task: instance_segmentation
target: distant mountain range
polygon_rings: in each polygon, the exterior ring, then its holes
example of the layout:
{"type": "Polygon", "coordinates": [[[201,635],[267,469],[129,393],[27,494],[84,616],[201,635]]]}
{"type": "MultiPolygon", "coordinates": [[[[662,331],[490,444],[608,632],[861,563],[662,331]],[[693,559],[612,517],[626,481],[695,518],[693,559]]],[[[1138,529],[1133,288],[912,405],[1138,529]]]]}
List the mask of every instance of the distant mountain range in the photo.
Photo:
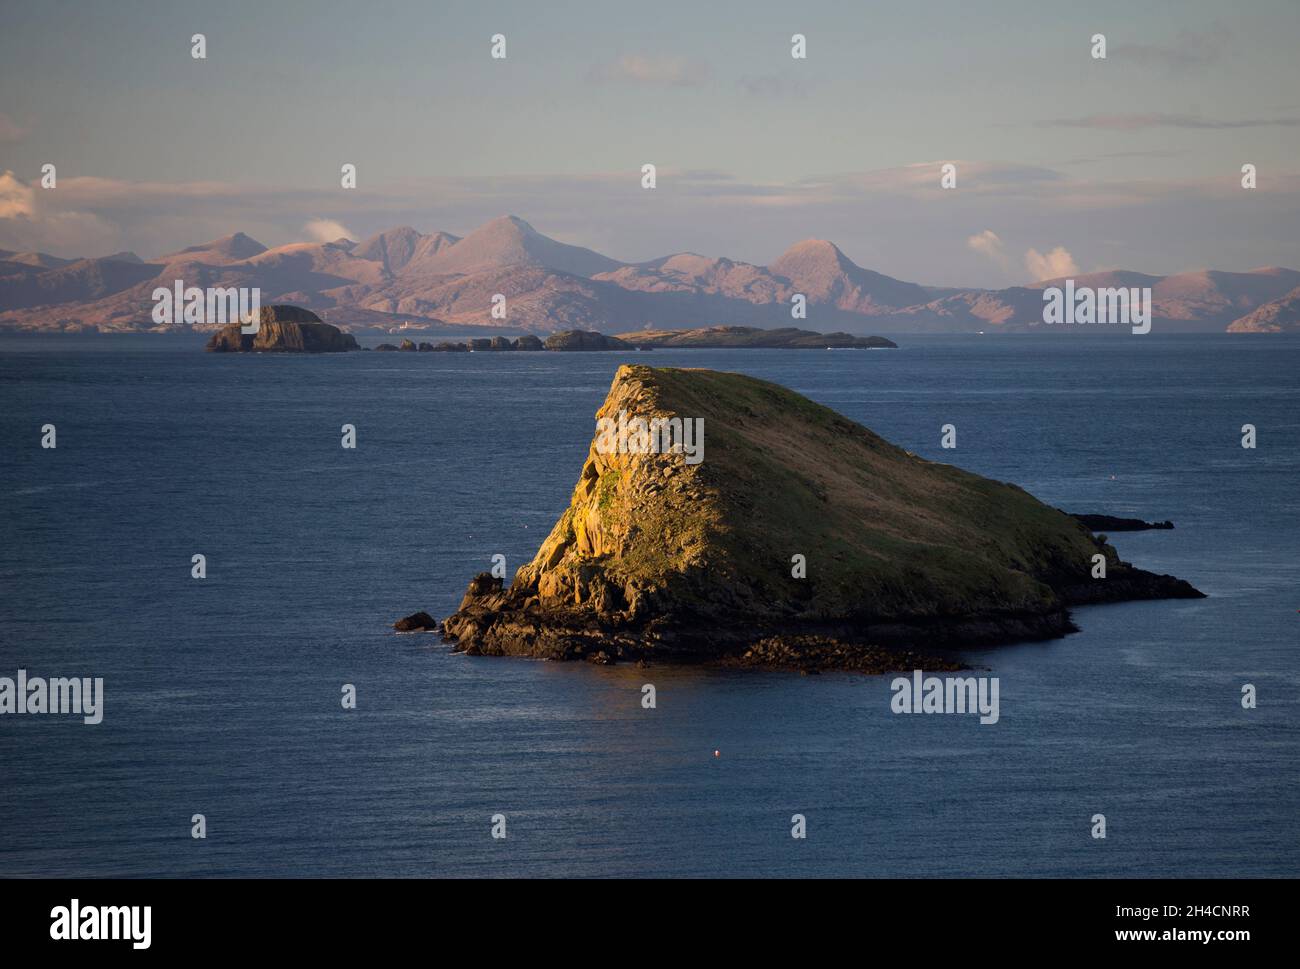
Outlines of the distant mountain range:
{"type": "MultiPolygon", "coordinates": [[[[263,302],[302,305],[344,329],[460,330],[475,326],[546,332],[570,328],[599,329],[607,333],[660,328],[741,325],[766,327],[797,326],[868,333],[1082,330],[1042,325],[1042,290],[1062,279],[994,290],[930,287],[902,281],[858,266],[830,241],[808,240],[796,243],[767,267],[685,252],[634,265],[547,237],[516,216],[491,220],[465,237],[398,227],[357,242],[297,243],[270,249],[241,232],[146,261],[129,252],[94,258],[64,259],[41,253],[0,251],[0,329],[121,332],[165,329],[152,321],[152,291],[180,279],[188,286],[259,287],[263,302]],[[796,293],[806,297],[807,318],[791,319],[791,302],[796,293]],[[495,294],[506,297],[506,318],[494,319],[491,314],[495,294]]],[[[1271,332],[1300,330],[1300,271],[1271,267],[1244,272],[1198,271],[1163,277],[1119,270],[1073,277],[1076,287],[1151,287],[1154,330],[1162,332],[1271,332]]]]}

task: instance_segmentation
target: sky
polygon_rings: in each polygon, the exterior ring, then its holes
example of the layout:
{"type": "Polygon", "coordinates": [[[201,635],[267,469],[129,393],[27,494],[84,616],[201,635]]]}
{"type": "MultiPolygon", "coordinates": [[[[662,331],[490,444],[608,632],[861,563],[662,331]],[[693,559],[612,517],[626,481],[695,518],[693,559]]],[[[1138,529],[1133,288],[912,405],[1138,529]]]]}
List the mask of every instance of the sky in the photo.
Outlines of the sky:
{"type": "Polygon", "coordinates": [[[130,248],[147,258],[241,230],[269,245],[346,235],[355,239],[398,225],[464,234],[493,216],[516,214],[545,234],[631,262],[688,250],[766,265],[801,238],[827,238],[863,267],[929,285],[999,286],[1072,271],[1123,268],[1153,273],[1300,264],[1300,4],[1293,0],[1130,2],[801,2],[437,2],[433,0],[44,3],[0,8],[0,248],[95,256],[130,248]],[[940,166],[956,165],[956,188],[940,189],[940,166]],[[356,189],[339,184],[344,162],[357,165],[356,189]],[[807,59],[790,57],[795,32],[807,36],[807,59]],[[656,188],[641,187],[641,165],[657,165],[656,188]],[[1256,165],[1257,188],[1241,188],[1241,166],[1256,165]],[[490,57],[492,35],[506,35],[506,59],[490,57]],[[56,188],[41,188],[41,167],[56,164],[56,188]],[[207,58],[190,56],[194,33],[206,35],[207,58]],[[1106,36],[1106,59],[1091,57],[1096,33],[1106,36]]]}

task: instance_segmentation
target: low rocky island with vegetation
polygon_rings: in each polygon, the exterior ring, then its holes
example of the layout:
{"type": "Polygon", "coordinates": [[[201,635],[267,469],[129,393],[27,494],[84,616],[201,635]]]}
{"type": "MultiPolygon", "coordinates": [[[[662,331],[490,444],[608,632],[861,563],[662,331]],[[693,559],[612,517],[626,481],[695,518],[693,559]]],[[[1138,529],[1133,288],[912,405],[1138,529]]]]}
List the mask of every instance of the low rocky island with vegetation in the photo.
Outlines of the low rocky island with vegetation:
{"type": "Polygon", "coordinates": [[[626,453],[594,439],[569,505],[535,556],[507,586],[486,572],[473,578],[458,610],[440,624],[443,637],[464,653],[598,661],[713,662],[814,670],[826,668],[880,672],[917,666],[912,650],[1057,637],[1075,629],[1068,609],[1077,604],[1202,596],[1187,582],[1125,564],[1104,537],[1012,484],[995,481],[909,453],[835,412],[781,386],[736,373],[621,365],[597,417],[703,419],[703,460],[691,464],[684,453],[626,453]]]}
{"type": "Polygon", "coordinates": [[[715,326],[693,329],[650,329],[620,334],[620,340],[637,347],[796,349],[878,349],[897,348],[897,343],[880,336],[861,337],[839,332],[825,334],[791,327],[770,329],[742,326],[715,326]]]}
{"type": "Polygon", "coordinates": [[[534,335],[524,335],[512,340],[503,336],[471,339],[465,342],[441,341],[437,345],[427,342],[416,343],[408,338],[399,345],[384,343],[375,347],[376,351],[399,352],[470,352],[511,351],[590,351],[631,350],[635,348],[617,338],[608,336],[595,331],[579,330],[566,330],[551,334],[545,341],[534,335]]]}

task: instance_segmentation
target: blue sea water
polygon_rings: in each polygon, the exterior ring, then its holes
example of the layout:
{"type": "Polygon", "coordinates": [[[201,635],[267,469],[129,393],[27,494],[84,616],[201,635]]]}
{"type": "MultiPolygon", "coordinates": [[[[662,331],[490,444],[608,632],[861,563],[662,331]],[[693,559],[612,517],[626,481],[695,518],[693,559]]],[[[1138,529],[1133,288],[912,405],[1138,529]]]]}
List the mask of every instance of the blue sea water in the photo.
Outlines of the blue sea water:
{"type": "Polygon", "coordinates": [[[1300,340],[1288,337],[1147,337],[1138,338],[913,337],[898,351],[662,351],[649,353],[206,355],[194,344],[145,338],[0,340],[0,675],[104,677],[104,722],[57,716],[0,716],[0,875],[359,876],[1300,876],[1300,519],[1300,340]],[[982,726],[974,716],[893,716],[888,678],[572,664],[454,656],[431,635],[394,635],[392,620],[420,608],[445,616],[496,552],[514,569],[528,560],[568,501],[612,375],[621,362],[737,370],[786,384],[920,454],[1014,483],[1066,510],[1175,520],[1176,530],[1112,535],[1124,559],[1188,579],[1209,598],[1076,609],[1079,633],[1048,643],[1017,644],[965,654],[1000,681],[1000,722],[982,726]],[[940,426],[957,425],[958,449],[940,449],[940,426]],[[340,448],[342,424],[357,426],[357,450],[340,448]],[[644,682],[657,685],[657,710],[641,709],[644,682]],[[342,684],[356,685],[358,709],[341,709],[342,684]],[[208,578],[190,578],[193,554],[207,555],[208,578]],[[190,838],[192,814],[206,815],[207,839],[190,838]],[[807,817],[807,840],[789,836],[794,813],[807,817]],[[1258,448],[1240,447],[1244,423],[1258,427],[1258,448]],[[45,423],[57,425],[57,449],[40,448],[45,423]],[[1091,838],[1093,814],[1107,816],[1107,839],[1091,838]],[[507,839],[489,836],[496,813],[507,815],[507,839]],[[1258,709],[1242,709],[1245,683],[1257,687],[1258,709]]]}

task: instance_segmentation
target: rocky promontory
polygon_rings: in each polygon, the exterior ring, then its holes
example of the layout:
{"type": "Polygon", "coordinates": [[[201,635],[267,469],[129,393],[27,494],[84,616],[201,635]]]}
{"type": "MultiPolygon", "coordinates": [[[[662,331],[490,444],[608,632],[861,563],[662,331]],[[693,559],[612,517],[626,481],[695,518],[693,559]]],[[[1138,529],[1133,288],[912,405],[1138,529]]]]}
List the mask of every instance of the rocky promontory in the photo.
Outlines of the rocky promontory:
{"type": "Polygon", "coordinates": [[[257,333],[243,333],[240,322],[228,324],[213,334],[206,347],[209,352],[339,352],[361,349],[354,337],[333,325],[322,322],[316,314],[296,306],[284,304],[261,306],[257,333]]]}
{"type": "Polygon", "coordinates": [[[636,453],[637,447],[611,447],[609,433],[594,438],[569,506],[535,555],[508,587],[485,572],[474,578],[457,612],[443,622],[443,637],[466,653],[565,659],[741,662],[883,671],[912,662],[897,650],[1052,637],[1071,631],[1070,605],[1121,600],[1201,597],[1189,583],[1133,567],[1079,522],[1014,486],[919,458],[833,411],[776,384],[729,372],[621,366],[597,419],[703,419],[702,461],[687,463],[688,453],[636,453]],[[1105,565],[1105,578],[1093,578],[1097,555],[1105,565]]]}
{"type": "Polygon", "coordinates": [[[1072,517],[1079,521],[1094,532],[1115,531],[1171,530],[1175,527],[1172,521],[1167,520],[1156,522],[1149,522],[1142,519],[1135,519],[1099,514],[1072,514],[1072,517]]]}

